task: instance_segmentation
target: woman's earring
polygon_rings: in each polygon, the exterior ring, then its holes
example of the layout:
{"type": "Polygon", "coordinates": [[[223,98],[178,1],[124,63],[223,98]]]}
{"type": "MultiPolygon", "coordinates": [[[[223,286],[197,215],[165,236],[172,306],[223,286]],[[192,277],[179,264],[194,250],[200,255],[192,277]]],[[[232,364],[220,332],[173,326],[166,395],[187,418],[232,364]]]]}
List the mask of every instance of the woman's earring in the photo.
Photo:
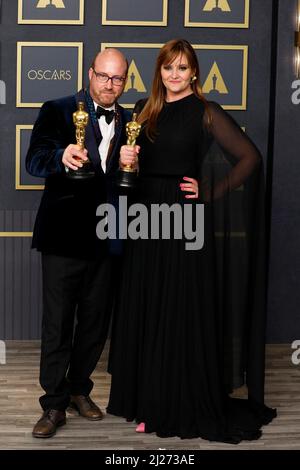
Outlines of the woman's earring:
{"type": "Polygon", "coordinates": [[[191,76],[191,83],[193,83],[197,78],[197,76],[193,76],[192,78],[191,76]]]}

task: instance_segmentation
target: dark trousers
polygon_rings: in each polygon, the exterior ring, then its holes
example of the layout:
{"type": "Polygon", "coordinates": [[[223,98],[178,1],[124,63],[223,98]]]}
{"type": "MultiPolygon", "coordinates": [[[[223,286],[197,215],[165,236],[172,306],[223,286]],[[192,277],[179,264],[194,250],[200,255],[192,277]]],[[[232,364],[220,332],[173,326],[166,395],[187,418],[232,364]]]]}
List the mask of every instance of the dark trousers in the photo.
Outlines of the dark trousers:
{"type": "Polygon", "coordinates": [[[100,260],[89,261],[58,256],[42,254],[43,296],[43,312],[41,358],[40,369],[40,384],[46,393],[40,399],[40,404],[44,410],[51,408],[61,410],[65,410],[69,403],[70,395],[88,395],[94,387],[90,377],[96,366],[101,354],[107,338],[113,299],[112,276],[112,260],[110,256],[100,260]],[[74,331],[75,317],[77,321],[74,331]]]}

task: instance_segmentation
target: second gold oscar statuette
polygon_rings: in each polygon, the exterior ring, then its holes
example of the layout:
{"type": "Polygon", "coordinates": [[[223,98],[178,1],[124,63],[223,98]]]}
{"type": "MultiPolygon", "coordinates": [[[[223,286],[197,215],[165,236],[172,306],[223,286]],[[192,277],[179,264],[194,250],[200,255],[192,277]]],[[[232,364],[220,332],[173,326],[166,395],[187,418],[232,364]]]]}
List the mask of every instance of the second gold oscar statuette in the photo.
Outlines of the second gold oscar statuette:
{"type": "MultiPolygon", "coordinates": [[[[136,184],[137,174],[137,170],[132,168],[131,165],[127,165],[118,171],[117,178],[117,186],[125,188],[134,188],[136,184]]],[[[135,112],[133,115],[132,121],[128,122],[126,125],[127,145],[134,147],[136,144],[136,140],[140,133],[141,129],[141,125],[136,121],[137,115],[135,112]]]]}

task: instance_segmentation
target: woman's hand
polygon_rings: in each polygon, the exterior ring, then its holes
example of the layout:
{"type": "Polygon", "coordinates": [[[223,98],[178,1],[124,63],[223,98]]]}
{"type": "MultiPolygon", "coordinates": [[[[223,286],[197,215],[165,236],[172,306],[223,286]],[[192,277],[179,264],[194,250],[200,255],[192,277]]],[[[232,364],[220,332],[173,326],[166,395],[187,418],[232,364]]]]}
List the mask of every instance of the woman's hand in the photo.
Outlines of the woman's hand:
{"type": "Polygon", "coordinates": [[[180,183],[180,187],[181,191],[190,192],[195,194],[191,194],[185,195],[185,198],[193,199],[197,199],[199,194],[198,186],[198,182],[196,179],[187,177],[183,177],[184,183],[180,183]]]}
{"type": "Polygon", "coordinates": [[[120,158],[119,160],[120,168],[122,168],[128,165],[129,165],[134,169],[136,169],[138,165],[138,154],[140,150],[140,146],[137,145],[133,146],[125,145],[121,147],[120,152],[120,158]]]}

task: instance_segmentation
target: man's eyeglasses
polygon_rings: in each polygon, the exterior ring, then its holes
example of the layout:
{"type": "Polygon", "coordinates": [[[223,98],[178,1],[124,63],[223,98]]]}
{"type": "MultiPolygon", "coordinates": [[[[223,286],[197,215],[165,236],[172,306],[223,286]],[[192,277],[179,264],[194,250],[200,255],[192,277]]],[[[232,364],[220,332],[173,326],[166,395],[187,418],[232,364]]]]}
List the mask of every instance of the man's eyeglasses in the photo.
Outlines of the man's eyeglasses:
{"type": "Polygon", "coordinates": [[[94,71],[96,70],[94,69],[92,69],[95,75],[98,82],[101,83],[106,83],[110,80],[111,80],[113,85],[120,86],[124,84],[126,77],[114,76],[111,77],[104,73],[94,71]]]}

